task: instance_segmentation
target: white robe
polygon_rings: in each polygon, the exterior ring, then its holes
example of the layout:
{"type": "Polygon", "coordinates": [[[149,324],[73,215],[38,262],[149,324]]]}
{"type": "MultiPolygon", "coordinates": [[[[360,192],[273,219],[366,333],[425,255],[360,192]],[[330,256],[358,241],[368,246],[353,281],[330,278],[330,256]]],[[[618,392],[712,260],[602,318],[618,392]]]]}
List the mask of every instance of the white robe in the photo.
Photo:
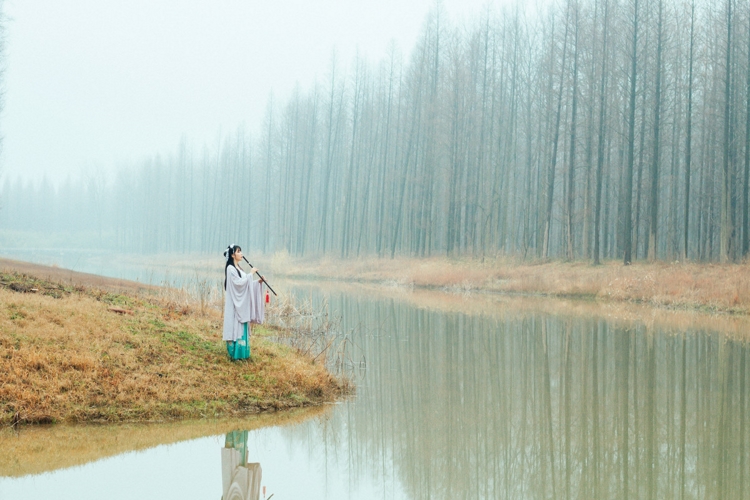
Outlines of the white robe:
{"type": "Polygon", "coordinates": [[[227,266],[226,271],[226,282],[223,337],[223,341],[236,341],[242,337],[244,332],[243,323],[264,323],[265,305],[262,294],[262,285],[259,281],[253,280],[245,273],[232,266],[227,266]]]}
{"type": "Polygon", "coordinates": [[[240,465],[242,457],[240,452],[233,448],[222,448],[221,452],[222,470],[223,500],[259,500],[260,496],[262,473],[260,463],[252,463],[245,465],[240,465]]]}

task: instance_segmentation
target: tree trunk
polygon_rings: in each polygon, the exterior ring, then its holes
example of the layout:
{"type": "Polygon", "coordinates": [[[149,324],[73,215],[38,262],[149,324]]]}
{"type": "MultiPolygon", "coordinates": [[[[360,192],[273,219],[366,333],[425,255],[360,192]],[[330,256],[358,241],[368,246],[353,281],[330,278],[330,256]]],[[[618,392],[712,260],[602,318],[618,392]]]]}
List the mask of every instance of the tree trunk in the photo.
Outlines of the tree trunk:
{"type": "Polygon", "coordinates": [[[561,113],[567,50],[567,36],[569,27],[568,18],[568,13],[566,10],[566,17],[560,80],[557,102],[557,109],[553,137],[553,149],[552,158],[547,178],[547,192],[543,251],[543,257],[548,259],[549,255],[550,232],[552,220],[552,214],[554,194],[554,182],[557,159],[561,113]]]}
{"type": "Polygon", "coordinates": [[[623,204],[624,212],[623,217],[624,226],[623,233],[624,265],[629,265],[632,261],[632,187],[634,158],[636,95],[637,63],[638,17],[638,12],[639,0],[634,0],[634,8],[632,42],[630,81],[630,97],[628,127],[627,160],[624,183],[624,199],[623,204]]]}
{"type": "Polygon", "coordinates": [[[746,119],[745,142],[745,147],[744,168],[742,190],[742,256],[745,258],[750,250],[750,191],[749,187],[750,181],[750,28],[748,34],[748,55],[746,85],[746,119]]]}
{"type": "Polygon", "coordinates": [[[663,21],[663,0],[659,0],[658,7],[657,36],[657,54],[655,99],[654,120],[654,138],[653,155],[651,168],[650,191],[650,214],[648,244],[648,259],[652,262],[656,260],[657,248],[658,210],[659,173],[660,151],[660,129],[661,95],[662,59],[663,21]]]}
{"type": "Polygon", "coordinates": [[[570,153],[568,173],[567,224],[567,258],[572,261],[575,257],[574,246],[574,230],[573,219],[575,192],[574,188],[575,184],[575,175],[577,131],[578,79],[578,71],[579,49],[578,45],[579,33],[579,12],[577,0],[574,6],[575,25],[574,28],[574,58],[572,100],[571,134],[570,137],[570,153]]]}
{"type": "Polygon", "coordinates": [[[602,180],[604,157],[605,133],[606,101],[606,93],[608,49],[609,11],[609,0],[604,0],[604,14],[602,60],[602,68],[599,92],[599,122],[597,156],[596,179],[596,189],[594,209],[594,241],[593,258],[595,266],[600,264],[600,238],[601,215],[602,180]]]}
{"type": "MultiPolygon", "coordinates": [[[[690,37],[689,60],[687,121],[686,134],[685,196],[684,215],[684,232],[683,259],[687,260],[689,257],[689,233],[690,211],[690,191],[692,160],[692,115],[693,93],[693,78],[694,48],[695,36],[694,32],[695,22],[695,0],[691,4],[691,18],[690,37]]],[[[750,72],[749,74],[749,84],[750,86],[750,72]]]]}
{"type": "Polygon", "coordinates": [[[724,130],[723,169],[721,209],[720,252],[720,258],[722,262],[728,261],[730,257],[731,231],[731,181],[731,118],[731,78],[732,6],[732,0],[727,0],[727,28],[725,89],[724,130]]]}

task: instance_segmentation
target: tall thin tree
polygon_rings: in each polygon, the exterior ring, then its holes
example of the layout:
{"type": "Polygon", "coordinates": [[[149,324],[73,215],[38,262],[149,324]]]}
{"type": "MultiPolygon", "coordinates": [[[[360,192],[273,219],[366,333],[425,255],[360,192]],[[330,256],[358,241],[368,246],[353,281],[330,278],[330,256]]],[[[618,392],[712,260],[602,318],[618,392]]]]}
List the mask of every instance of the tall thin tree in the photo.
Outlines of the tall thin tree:
{"type": "Polygon", "coordinates": [[[637,63],[637,56],[639,25],[639,0],[634,0],[633,9],[632,37],[630,79],[629,113],[628,124],[627,159],[624,175],[623,204],[623,229],[622,242],[624,253],[623,260],[625,265],[631,264],[632,260],[632,201],[634,156],[636,101],[637,63]]]}

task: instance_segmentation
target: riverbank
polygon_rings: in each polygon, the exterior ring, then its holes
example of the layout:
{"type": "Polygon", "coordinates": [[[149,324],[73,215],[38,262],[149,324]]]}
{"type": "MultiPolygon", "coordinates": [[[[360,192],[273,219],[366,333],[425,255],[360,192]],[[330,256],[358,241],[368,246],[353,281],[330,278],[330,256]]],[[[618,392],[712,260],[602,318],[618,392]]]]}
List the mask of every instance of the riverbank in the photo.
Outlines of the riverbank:
{"type": "Polygon", "coordinates": [[[208,436],[220,435],[236,429],[251,430],[273,426],[295,425],[305,420],[326,414],[327,407],[318,406],[271,413],[267,412],[244,418],[184,420],[156,423],[128,423],[113,425],[79,425],[25,426],[19,429],[7,427],[0,429],[0,477],[18,477],[83,465],[95,461],[129,452],[146,450],[157,446],[172,444],[208,436]]]}
{"type": "Polygon", "coordinates": [[[54,269],[37,266],[35,276],[13,272],[6,261],[0,277],[0,425],[21,423],[162,421],[187,418],[232,417],[268,411],[323,404],[332,401],[348,391],[347,383],[334,377],[320,364],[291,348],[270,340],[282,333],[269,326],[254,326],[252,340],[252,359],[247,362],[230,362],[221,338],[222,313],[212,308],[195,308],[173,302],[136,283],[103,278],[99,286],[92,286],[71,273],[65,281],[42,280],[45,270],[53,274],[54,269]]]}
{"type": "Polygon", "coordinates": [[[379,259],[365,258],[346,260],[320,259],[296,259],[282,252],[270,258],[270,265],[275,275],[295,279],[333,280],[377,284],[387,286],[445,290],[459,293],[478,292],[581,299],[620,303],[637,303],[663,308],[671,308],[746,315],[750,315],[750,263],[741,264],[640,262],[625,266],[619,261],[609,261],[597,266],[582,262],[526,262],[509,259],[449,259],[444,257],[379,259]]]}

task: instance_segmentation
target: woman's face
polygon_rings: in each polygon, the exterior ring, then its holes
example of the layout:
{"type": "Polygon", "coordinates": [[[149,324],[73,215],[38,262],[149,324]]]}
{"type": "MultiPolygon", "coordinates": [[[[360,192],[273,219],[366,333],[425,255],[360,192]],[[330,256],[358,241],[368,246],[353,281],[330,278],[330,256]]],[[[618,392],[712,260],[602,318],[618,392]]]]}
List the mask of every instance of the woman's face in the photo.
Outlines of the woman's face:
{"type": "Polygon", "coordinates": [[[241,248],[237,247],[233,253],[233,257],[235,262],[236,263],[241,261],[243,257],[241,248]]]}

